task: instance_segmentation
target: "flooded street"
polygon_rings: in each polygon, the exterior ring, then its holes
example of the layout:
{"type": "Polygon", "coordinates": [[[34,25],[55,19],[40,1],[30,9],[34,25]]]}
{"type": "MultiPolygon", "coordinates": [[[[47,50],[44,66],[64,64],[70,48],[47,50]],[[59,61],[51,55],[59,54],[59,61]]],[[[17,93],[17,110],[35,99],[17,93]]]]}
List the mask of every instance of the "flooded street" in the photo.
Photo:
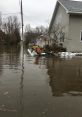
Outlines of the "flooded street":
{"type": "Polygon", "coordinates": [[[23,52],[21,47],[6,47],[2,46],[4,47],[0,47],[0,117],[82,117],[82,58],[78,57],[70,59],[66,59],[49,57],[31,57],[28,55],[26,50],[24,50],[24,55],[23,57],[23,52]]]}

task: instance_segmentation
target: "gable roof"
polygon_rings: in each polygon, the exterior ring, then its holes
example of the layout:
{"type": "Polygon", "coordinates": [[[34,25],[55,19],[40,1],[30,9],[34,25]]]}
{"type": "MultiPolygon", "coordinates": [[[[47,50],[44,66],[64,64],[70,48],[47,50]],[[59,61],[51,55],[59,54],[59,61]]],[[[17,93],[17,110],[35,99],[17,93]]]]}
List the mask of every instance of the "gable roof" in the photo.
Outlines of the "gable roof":
{"type": "Polygon", "coordinates": [[[67,13],[82,13],[82,1],[78,1],[66,0],[58,0],[59,3],[63,6],[67,13]]]}
{"type": "Polygon", "coordinates": [[[59,4],[63,6],[62,7],[66,10],[66,13],[73,14],[82,14],[82,1],[78,1],[66,0],[57,0],[57,1],[53,15],[51,20],[49,28],[49,33],[50,31],[54,21],[55,15],[56,17],[56,12],[58,8],[59,4]]]}

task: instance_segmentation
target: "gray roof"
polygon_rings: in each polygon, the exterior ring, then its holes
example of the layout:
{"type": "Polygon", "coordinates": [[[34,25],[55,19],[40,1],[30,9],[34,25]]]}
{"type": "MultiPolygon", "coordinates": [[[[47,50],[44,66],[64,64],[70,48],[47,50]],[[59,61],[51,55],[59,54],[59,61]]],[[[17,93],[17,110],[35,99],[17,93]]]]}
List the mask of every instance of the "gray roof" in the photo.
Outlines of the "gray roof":
{"type": "Polygon", "coordinates": [[[78,1],[64,0],[58,0],[59,3],[65,8],[68,13],[82,13],[82,1],[78,1]]]}

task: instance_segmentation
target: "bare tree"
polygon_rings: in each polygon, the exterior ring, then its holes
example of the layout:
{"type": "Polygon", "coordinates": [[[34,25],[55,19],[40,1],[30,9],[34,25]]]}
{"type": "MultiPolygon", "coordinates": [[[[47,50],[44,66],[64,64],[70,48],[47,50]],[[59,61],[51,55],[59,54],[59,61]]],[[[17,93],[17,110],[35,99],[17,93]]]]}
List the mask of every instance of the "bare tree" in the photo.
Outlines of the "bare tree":
{"type": "Polygon", "coordinates": [[[50,36],[54,41],[56,45],[58,42],[64,42],[65,36],[64,28],[66,27],[60,25],[60,24],[53,26],[53,27],[51,31],[50,36]]]}
{"type": "Polygon", "coordinates": [[[18,29],[19,31],[20,27],[20,23],[18,22],[18,18],[15,16],[11,17],[13,16],[9,16],[9,18],[8,16],[3,24],[4,29],[6,33],[10,34],[14,32],[15,29],[18,29]]]}
{"type": "Polygon", "coordinates": [[[29,24],[27,24],[25,28],[25,32],[31,32],[32,30],[31,25],[29,24]]]}
{"type": "Polygon", "coordinates": [[[40,34],[41,34],[45,33],[46,29],[45,27],[41,25],[42,26],[37,26],[36,28],[36,32],[40,34]]]}
{"type": "Polygon", "coordinates": [[[8,38],[7,41],[11,43],[14,43],[19,42],[20,38],[20,23],[18,22],[18,18],[15,16],[11,16],[7,17],[3,24],[4,30],[4,31],[6,34],[8,38]]]}

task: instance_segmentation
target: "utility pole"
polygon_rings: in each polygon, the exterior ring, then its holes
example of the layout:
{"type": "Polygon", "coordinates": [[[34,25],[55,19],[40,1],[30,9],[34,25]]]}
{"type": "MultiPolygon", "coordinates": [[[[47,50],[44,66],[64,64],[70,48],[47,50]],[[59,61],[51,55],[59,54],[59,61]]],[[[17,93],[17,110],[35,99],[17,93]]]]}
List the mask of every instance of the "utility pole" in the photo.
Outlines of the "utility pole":
{"type": "Polygon", "coordinates": [[[23,20],[23,9],[22,0],[21,1],[21,17],[22,29],[22,41],[24,41],[23,38],[24,37],[23,34],[24,36],[23,31],[23,25],[24,27],[23,20]]]}
{"type": "Polygon", "coordinates": [[[19,86],[19,94],[18,107],[18,117],[23,117],[24,115],[23,116],[24,112],[24,108],[23,95],[23,91],[24,83],[23,85],[24,75],[24,42],[23,44],[24,39],[23,26],[24,26],[23,23],[23,9],[22,0],[21,0],[20,5],[21,14],[21,18],[22,32],[22,37],[21,41],[22,39],[21,48],[21,74],[19,86]]]}

